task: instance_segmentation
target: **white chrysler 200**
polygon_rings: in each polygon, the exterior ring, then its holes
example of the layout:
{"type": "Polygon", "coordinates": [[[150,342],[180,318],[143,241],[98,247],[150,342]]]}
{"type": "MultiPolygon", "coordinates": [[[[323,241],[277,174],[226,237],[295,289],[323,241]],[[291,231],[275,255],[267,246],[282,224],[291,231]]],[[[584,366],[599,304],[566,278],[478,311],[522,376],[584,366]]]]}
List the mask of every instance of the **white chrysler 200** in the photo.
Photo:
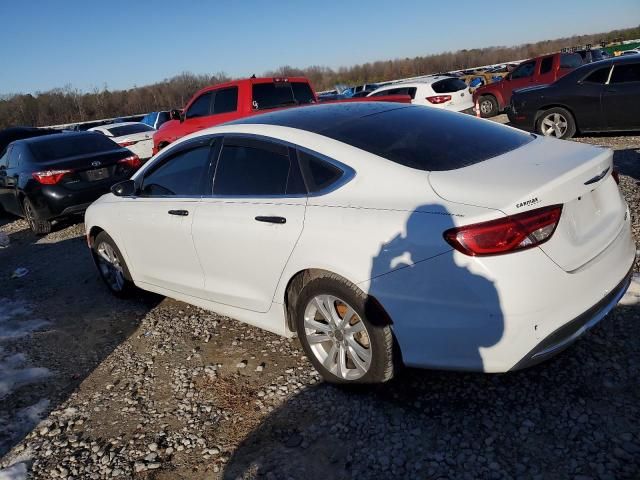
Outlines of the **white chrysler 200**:
{"type": "Polygon", "coordinates": [[[114,294],[124,296],[137,287],[178,299],[285,336],[297,334],[310,360],[328,381],[340,382],[383,382],[401,365],[435,368],[501,372],[533,365],[560,351],[601,319],[614,307],[628,287],[635,254],[628,208],[618,188],[610,150],[541,137],[462,114],[417,106],[367,102],[300,107],[261,115],[199,132],[176,142],[149,161],[132,179],[117,185],[88,209],[86,216],[87,239],[102,278],[114,294]]]}

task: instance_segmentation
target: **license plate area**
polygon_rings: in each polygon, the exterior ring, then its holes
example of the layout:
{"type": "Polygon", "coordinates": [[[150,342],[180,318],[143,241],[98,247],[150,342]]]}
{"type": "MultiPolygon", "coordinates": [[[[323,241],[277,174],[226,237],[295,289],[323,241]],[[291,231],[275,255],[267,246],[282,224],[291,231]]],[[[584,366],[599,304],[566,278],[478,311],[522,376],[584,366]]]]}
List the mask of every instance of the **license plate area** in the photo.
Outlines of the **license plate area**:
{"type": "Polygon", "coordinates": [[[91,170],[86,171],[87,180],[90,181],[97,181],[105,179],[109,177],[109,172],[107,168],[101,168],[97,169],[91,170]]]}

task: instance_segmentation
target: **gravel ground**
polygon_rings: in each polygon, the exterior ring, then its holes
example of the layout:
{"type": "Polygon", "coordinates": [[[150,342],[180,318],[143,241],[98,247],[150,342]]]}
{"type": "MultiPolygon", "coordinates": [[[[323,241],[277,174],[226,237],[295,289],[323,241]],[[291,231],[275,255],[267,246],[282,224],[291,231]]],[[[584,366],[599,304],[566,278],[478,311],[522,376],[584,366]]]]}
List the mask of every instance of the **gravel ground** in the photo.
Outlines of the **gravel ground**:
{"type": "MultiPolygon", "coordinates": [[[[299,344],[179,302],[145,294],[125,302],[111,298],[100,283],[86,251],[81,225],[61,225],[56,232],[36,240],[22,220],[0,219],[0,231],[10,234],[11,246],[0,250],[0,453],[6,478],[57,478],[224,479],[407,478],[443,479],[448,478],[632,479],[640,477],[640,329],[640,304],[620,306],[575,345],[549,362],[524,371],[498,375],[407,370],[387,385],[362,389],[334,387],[321,381],[304,356],[299,344]],[[26,267],[30,273],[19,279],[10,277],[17,267],[26,267]]],[[[616,148],[615,162],[622,175],[621,187],[632,208],[634,235],[640,240],[640,136],[597,136],[577,140],[616,148]]]]}

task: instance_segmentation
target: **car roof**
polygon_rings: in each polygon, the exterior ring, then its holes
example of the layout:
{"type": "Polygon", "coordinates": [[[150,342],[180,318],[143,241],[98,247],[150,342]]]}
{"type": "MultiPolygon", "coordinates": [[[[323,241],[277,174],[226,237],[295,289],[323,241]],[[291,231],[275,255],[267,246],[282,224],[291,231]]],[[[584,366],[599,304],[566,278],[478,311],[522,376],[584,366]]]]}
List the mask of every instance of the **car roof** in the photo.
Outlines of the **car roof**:
{"type": "Polygon", "coordinates": [[[225,125],[258,124],[289,127],[320,134],[324,131],[335,128],[342,124],[347,124],[362,118],[380,114],[397,109],[412,108],[412,105],[392,102],[351,102],[349,103],[334,103],[305,106],[257,115],[226,123],[225,125]]]}
{"type": "Polygon", "coordinates": [[[93,127],[96,128],[108,128],[125,126],[132,125],[136,125],[140,124],[147,125],[140,122],[117,122],[119,123],[106,124],[99,127],[93,127]]]}
{"type": "Polygon", "coordinates": [[[426,85],[430,85],[438,81],[446,79],[460,79],[454,76],[448,75],[433,75],[435,76],[426,77],[419,79],[404,82],[400,82],[386,85],[380,87],[376,90],[381,90],[385,89],[392,88],[416,87],[426,85]]]}
{"type": "Polygon", "coordinates": [[[33,144],[41,142],[46,142],[53,139],[62,138],[67,138],[71,139],[83,136],[91,136],[98,135],[103,136],[102,134],[92,131],[79,131],[77,132],[65,132],[42,136],[34,137],[29,138],[15,141],[14,143],[29,144],[33,144]]]}

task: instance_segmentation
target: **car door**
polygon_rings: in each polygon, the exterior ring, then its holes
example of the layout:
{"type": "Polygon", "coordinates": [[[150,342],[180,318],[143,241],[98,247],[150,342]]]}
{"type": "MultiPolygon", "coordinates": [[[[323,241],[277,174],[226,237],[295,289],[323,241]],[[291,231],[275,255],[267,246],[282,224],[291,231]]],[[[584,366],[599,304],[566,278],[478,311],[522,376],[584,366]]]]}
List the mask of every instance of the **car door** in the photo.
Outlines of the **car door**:
{"type": "Polygon", "coordinates": [[[19,203],[16,189],[19,177],[19,173],[22,151],[22,149],[14,145],[9,145],[4,153],[0,158],[0,203],[4,210],[15,215],[22,215],[22,207],[19,203]]]}
{"type": "Polygon", "coordinates": [[[233,135],[226,136],[216,163],[212,195],[204,198],[196,213],[193,226],[193,238],[205,275],[206,298],[214,302],[264,313],[270,309],[280,276],[302,231],[307,197],[296,157],[288,146],[260,138],[233,135]]]}
{"type": "Polygon", "coordinates": [[[539,64],[538,79],[538,83],[543,84],[549,84],[554,82],[556,78],[555,73],[553,68],[553,64],[555,56],[551,54],[550,56],[544,57],[540,60],[539,64]]]}
{"type": "Polygon", "coordinates": [[[137,281],[193,296],[202,296],[204,284],[204,275],[194,247],[191,230],[195,212],[208,181],[213,139],[206,138],[189,141],[158,158],[144,173],[141,179],[136,179],[139,183],[139,192],[135,197],[125,198],[118,206],[123,243],[137,281]]]}
{"type": "Polygon", "coordinates": [[[185,114],[185,122],[186,134],[201,130],[205,128],[235,119],[238,106],[238,86],[231,87],[207,92],[196,99],[187,110],[185,114]]]}
{"type": "Polygon", "coordinates": [[[602,105],[602,99],[607,81],[611,70],[611,65],[607,65],[592,71],[583,78],[578,80],[577,83],[565,84],[559,95],[559,100],[564,101],[569,108],[573,113],[576,121],[580,128],[586,131],[593,130],[598,131],[607,129],[607,120],[603,112],[602,105]]]}
{"type": "Polygon", "coordinates": [[[609,129],[616,130],[623,130],[640,128],[640,61],[632,63],[615,63],[608,83],[605,87],[602,99],[602,105],[609,129]]]}
{"type": "Polygon", "coordinates": [[[523,88],[532,85],[534,81],[534,75],[536,64],[536,60],[530,60],[522,63],[510,74],[506,77],[503,83],[503,91],[505,104],[508,104],[513,91],[519,88],[523,88]]]}

